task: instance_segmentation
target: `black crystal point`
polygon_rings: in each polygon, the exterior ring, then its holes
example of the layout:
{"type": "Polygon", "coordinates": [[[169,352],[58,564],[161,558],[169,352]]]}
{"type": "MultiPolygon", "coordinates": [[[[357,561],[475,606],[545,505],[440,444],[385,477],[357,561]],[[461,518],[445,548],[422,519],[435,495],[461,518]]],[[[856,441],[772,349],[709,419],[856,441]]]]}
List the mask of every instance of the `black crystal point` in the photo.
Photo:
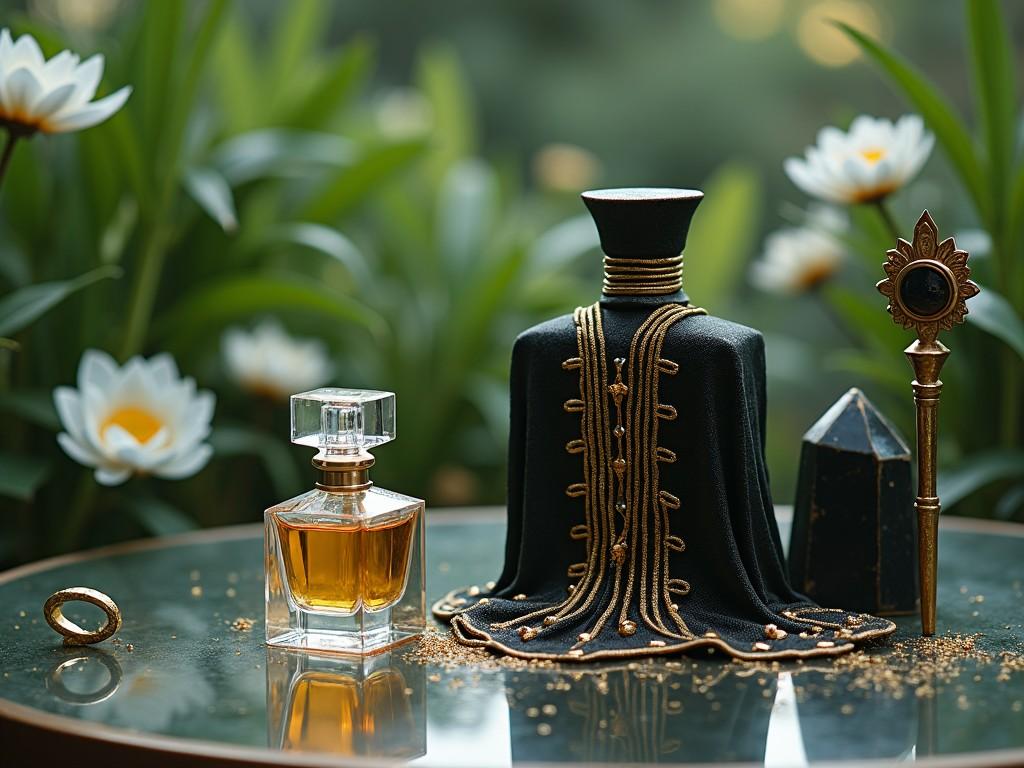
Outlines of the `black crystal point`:
{"type": "Polygon", "coordinates": [[[679,255],[683,250],[692,217],[704,194],[698,190],[666,188],[618,188],[583,192],[581,196],[596,223],[604,253],[614,258],[671,258],[679,255]]]}
{"type": "Polygon", "coordinates": [[[953,288],[946,276],[934,268],[923,264],[910,266],[901,280],[899,292],[903,304],[918,317],[931,318],[942,313],[948,306],[953,293],[953,288]]]}
{"type": "Polygon", "coordinates": [[[819,603],[875,613],[912,613],[918,608],[916,529],[914,522],[910,451],[903,439],[858,388],[852,388],[842,397],[804,434],[788,564],[792,587],[819,603]]]}

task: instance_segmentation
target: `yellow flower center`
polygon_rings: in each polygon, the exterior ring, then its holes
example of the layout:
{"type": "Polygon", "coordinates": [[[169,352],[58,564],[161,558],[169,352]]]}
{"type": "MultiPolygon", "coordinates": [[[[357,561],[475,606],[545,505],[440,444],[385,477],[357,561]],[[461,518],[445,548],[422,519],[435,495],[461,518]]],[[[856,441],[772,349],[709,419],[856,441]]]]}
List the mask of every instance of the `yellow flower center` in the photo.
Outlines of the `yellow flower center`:
{"type": "Polygon", "coordinates": [[[886,150],[879,148],[869,148],[860,150],[859,153],[869,164],[875,164],[881,160],[886,154],[886,150]]]}
{"type": "Polygon", "coordinates": [[[797,276],[795,283],[797,288],[802,291],[807,291],[815,288],[831,277],[836,270],[836,266],[828,262],[817,262],[807,266],[804,271],[797,276]]]}
{"type": "Polygon", "coordinates": [[[160,418],[147,409],[135,406],[124,406],[111,412],[101,426],[100,431],[101,436],[105,437],[106,431],[113,426],[119,426],[134,437],[140,444],[148,442],[164,425],[160,418]]]}

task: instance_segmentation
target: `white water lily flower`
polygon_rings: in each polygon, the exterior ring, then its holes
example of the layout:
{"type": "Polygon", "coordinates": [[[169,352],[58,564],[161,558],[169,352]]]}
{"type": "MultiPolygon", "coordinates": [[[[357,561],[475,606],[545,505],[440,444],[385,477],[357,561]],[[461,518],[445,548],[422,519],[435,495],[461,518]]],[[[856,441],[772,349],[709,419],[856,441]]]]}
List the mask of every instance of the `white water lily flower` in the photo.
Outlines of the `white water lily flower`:
{"type": "Polygon", "coordinates": [[[250,392],[275,399],[287,399],[291,394],[317,388],[327,382],[332,374],[332,367],[325,346],[319,341],[292,337],[275,321],[264,321],[250,332],[237,328],[228,329],[223,338],[223,350],[227,369],[232,378],[250,392]]]}
{"type": "Polygon", "coordinates": [[[916,115],[904,115],[894,125],[891,121],[862,115],[853,120],[848,133],[831,126],[821,129],[815,146],[807,147],[804,158],[787,158],[783,168],[794,184],[809,195],[831,202],[844,204],[872,202],[882,199],[903,186],[918,173],[930,155],[935,137],[925,130],[922,119],[916,115]]]}
{"type": "Polygon", "coordinates": [[[124,483],[133,473],[150,474],[169,479],[179,479],[193,475],[206,465],[212,454],[211,445],[202,442],[210,433],[215,401],[212,391],[197,391],[193,378],[182,378],[172,357],[165,353],[146,360],[136,356],[121,367],[106,353],[96,350],[86,350],[79,365],[78,388],[58,387],[54,393],[55,404],[64,429],[57,437],[59,444],[70,457],[84,465],[96,468],[95,479],[104,486],[124,483]]]}
{"type": "Polygon", "coordinates": [[[810,210],[805,226],[780,229],[766,238],[763,256],[751,266],[751,280],[756,287],[769,292],[788,295],[796,295],[816,288],[837,273],[845,260],[845,251],[836,234],[846,227],[846,218],[833,209],[819,208],[810,210]]]}
{"type": "Polygon", "coordinates": [[[129,85],[104,98],[91,102],[102,76],[104,61],[102,55],[95,55],[81,63],[78,55],[65,50],[46,61],[35,39],[27,33],[14,42],[7,28],[0,31],[0,122],[15,135],[29,135],[37,131],[56,133],[80,130],[93,126],[109,118],[124,105],[132,90],[129,85]]]}

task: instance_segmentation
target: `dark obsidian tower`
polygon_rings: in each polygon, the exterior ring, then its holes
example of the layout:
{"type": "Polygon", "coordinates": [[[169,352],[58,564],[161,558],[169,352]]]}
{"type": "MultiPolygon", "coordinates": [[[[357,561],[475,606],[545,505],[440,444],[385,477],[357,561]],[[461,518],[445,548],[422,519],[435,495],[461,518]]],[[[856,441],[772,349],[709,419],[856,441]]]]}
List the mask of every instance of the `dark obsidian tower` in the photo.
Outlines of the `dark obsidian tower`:
{"type": "Polygon", "coordinates": [[[860,390],[853,388],[840,398],[804,435],[789,557],[789,575],[794,586],[817,602],[846,605],[858,610],[884,614],[914,613],[918,605],[916,539],[909,447],[860,390]]]}
{"type": "MultiPolygon", "coordinates": [[[[517,340],[512,354],[507,546],[503,571],[491,589],[471,587],[449,594],[435,605],[435,615],[449,619],[459,641],[522,657],[582,660],[647,655],[711,647],[742,658],[782,658],[837,654],[851,649],[856,641],[890,633],[894,624],[838,608],[820,608],[792,590],[787,582],[764,462],[765,388],[763,339],[757,331],[710,315],[690,303],[681,286],[682,252],[691,218],[703,196],[699,191],[672,189],[616,189],[584,193],[583,198],[595,219],[605,255],[603,294],[599,302],[525,331],[517,340]]],[[[692,269],[700,269],[700,254],[692,255],[692,269]]]]}

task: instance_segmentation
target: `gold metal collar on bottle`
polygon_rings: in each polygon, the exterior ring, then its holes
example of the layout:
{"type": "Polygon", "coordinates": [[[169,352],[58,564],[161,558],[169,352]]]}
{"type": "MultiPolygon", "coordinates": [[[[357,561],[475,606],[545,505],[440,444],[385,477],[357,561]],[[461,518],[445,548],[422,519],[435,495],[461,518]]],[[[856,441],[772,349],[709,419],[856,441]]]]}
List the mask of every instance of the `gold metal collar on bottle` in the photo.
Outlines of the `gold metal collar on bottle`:
{"type": "Polygon", "coordinates": [[[353,493],[367,490],[373,485],[369,478],[369,470],[376,461],[371,454],[364,452],[352,457],[334,457],[330,460],[318,455],[312,459],[312,466],[318,470],[317,488],[328,492],[353,493]]]}

